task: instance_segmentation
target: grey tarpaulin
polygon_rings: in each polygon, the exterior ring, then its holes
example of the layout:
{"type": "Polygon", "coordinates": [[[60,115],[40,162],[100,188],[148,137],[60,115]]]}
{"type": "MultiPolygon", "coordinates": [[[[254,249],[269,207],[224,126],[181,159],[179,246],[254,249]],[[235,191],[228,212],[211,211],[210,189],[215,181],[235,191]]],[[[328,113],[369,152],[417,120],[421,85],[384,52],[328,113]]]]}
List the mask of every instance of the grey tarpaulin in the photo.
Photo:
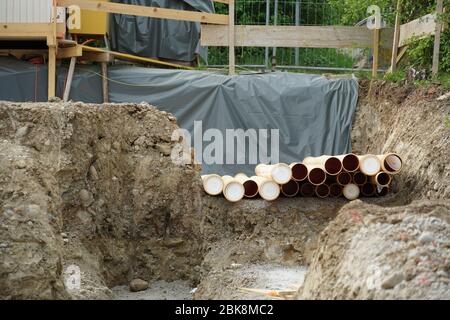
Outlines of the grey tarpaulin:
{"type": "MultiPolygon", "coordinates": [[[[209,128],[218,128],[222,133],[226,129],[279,129],[280,143],[280,161],[289,162],[302,160],[305,155],[340,154],[351,151],[350,135],[352,119],[356,106],[358,94],[357,80],[351,79],[328,79],[322,76],[279,72],[266,74],[231,76],[215,74],[204,71],[190,71],[168,70],[120,66],[111,66],[109,70],[110,102],[140,102],[145,101],[173,114],[177,117],[179,126],[193,132],[194,121],[203,121],[203,131],[209,128]]],[[[102,102],[101,82],[98,67],[77,66],[70,97],[75,101],[102,102]]],[[[22,74],[21,69],[11,72],[11,68],[3,68],[0,59],[0,99],[20,101],[27,100],[30,94],[20,89],[21,85],[15,78],[17,73],[22,74]]],[[[252,175],[255,165],[202,165],[205,173],[213,172],[233,174],[242,171],[252,175]]],[[[67,71],[59,67],[58,84],[58,93],[63,87],[67,71]]],[[[208,141],[202,144],[204,148],[211,143],[208,141]]],[[[41,82],[41,86],[46,86],[46,82],[41,82]]]]}
{"type": "MultiPolygon", "coordinates": [[[[135,16],[115,14],[110,14],[110,26],[111,46],[112,50],[147,57],[152,57],[183,61],[193,61],[195,57],[195,53],[199,53],[199,48],[200,24],[192,22],[150,18],[135,16]]],[[[117,2],[128,4],[139,5],[185,10],[194,10],[206,12],[214,12],[214,7],[211,0],[117,0],[117,2]]]]}

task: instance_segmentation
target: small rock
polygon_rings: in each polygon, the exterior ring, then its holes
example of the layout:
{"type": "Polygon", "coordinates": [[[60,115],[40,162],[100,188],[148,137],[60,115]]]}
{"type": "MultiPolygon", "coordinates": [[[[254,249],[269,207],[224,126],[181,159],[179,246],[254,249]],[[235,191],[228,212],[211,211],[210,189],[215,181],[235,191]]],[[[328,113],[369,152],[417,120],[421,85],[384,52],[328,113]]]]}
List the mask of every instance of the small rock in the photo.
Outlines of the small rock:
{"type": "Polygon", "coordinates": [[[61,235],[63,238],[67,238],[68,237],[67,233],[63,233],[65,232],[61,233],[61,235]]]}
{"type": "Polygon", "coordinates": [[[80,200],[81,202],[84,207],[88,207],[92,202],[92,197],[90,192],[85,189],[82,189],[79,193],[80,200]]]}
{"type": "Polygon", "coordinates": [[[98,174],[96,169],[92,164],[89,169],[90,176],[92,180],[97,180],[99,179],[98,174]]]}
{"type": "Polygon", "coordinates": [[[16,133],[16,137],[20,138],[26,136],[28,134],[29,128],[28,126],[24,126],[17,129],[16,133]]]}
{"type": "Polygon", "coordinates": [[[25,160],[21,159],[17,161],[16,162],[16,167],[20,169],[22,169],[26,167],[26,163],[25,160]]]}
{"type": "Polygon", "coordinates": [[[391,289],[404,280],[404,276],[402,273],[398,272],[399,273],[395,273],[383,281],[382,285],[381,285],[383,289],[391,289]]]}
{"type": "Polygon", "coordinates": [[[8,246],[8,244],[6,243],[0,243],[0,248],[7,248],[8,246]]]}
{"type": "Polygon", "coordinates": [[[59,97],[53,96],[54,97],[50,97],[48,98],[48,102],[54,102],[58,103],[62,101],[59,97]]]}
{"type": "Polygon", "coordinates": [[[172,149],[171,145],[162,145],[159,144],[155,145],[155,147],[159,152],[166,156],[167,156],[171,155],[172,149]]]}
{"type": "Polygon", "coordinates": [[[130,291],[132,292],[136,292],[145,290],[148,288],[149,284],[147,281],[140,279],[134,279],[130,282],[129,287],[130,291]]]}
{"type": "Polygon", "coordinates": [[[423,232],[419,238],[419,242],[423,244],[426,244],[431,242],[435,239],[434,238],[432,234],[428,232],[424,232],[424,234],[423,232]]]}

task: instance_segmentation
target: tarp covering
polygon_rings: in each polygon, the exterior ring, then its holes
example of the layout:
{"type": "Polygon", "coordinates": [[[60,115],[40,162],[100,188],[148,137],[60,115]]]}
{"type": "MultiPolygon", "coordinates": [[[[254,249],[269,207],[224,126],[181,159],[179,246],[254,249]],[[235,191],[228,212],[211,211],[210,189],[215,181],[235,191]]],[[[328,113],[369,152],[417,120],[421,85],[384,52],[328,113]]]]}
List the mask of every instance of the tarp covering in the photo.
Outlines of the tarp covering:
{"type": "MultiPolygon", "coordinates": [[[[211,128],[218,129],[226,138],[226,129],[279,129],[279,161],[288,163],[301,160],[306,156],[316,156],[324,154],[343,154],[351,151],[350,131],[358,95],[357,81],[353,79],[328,79],[322,76],[279,72],[264,74],[230,76],[215,74],[204,71],[191,71],[169,70],[122,66],[111,66],[109,70],[110,102],[147,102],[175,115],[180,126],[188,130],[194,136],[194,121],[202,121],[202,133],[211,128]]],[[[5,60],[0,60],[0,100],[24,101],[33,99],[34,85],[35,79],[32,71],[34,67],[22,62],[15,65],[13,70],[5,60]]],[[[102,103],[101,80],[98,67],[92,66],[77,66],[72,86],[70,98],[75,101],[102,103]]],[[[246,149],[245,164],[231,164],[227,165],[203,163],[203,172],[208,173],[214,172],[232,174],[242,171],[253,175],[254,164],[249,164],[249,148],[246,149]]],[[[66,78],[67,70],[60,67],[57,84],[60,95],[66,78]]],[[[201,155],[213,141],[204,138],[203,144],[196,148],[197,155],[201,155]]],[[[45,82],[38,82],[38,92],[47,86],[45,82]]],[[[223,159],[232,150],[224,150],[223,159]]]]}
{"type": "MultiPolygon", "coordinates": [[[[141,56],[183,61],[193,61],[195,57],[195,53],[199,53],[200,24],[192,22],[162,19],[116,14],[110,14],[110,26],[111,46],[112,50],[141,56]]],[[[184,10],[208,12],[214,12],[214,7],[211,0],[115,0],[121,3],[184,10]]]]}

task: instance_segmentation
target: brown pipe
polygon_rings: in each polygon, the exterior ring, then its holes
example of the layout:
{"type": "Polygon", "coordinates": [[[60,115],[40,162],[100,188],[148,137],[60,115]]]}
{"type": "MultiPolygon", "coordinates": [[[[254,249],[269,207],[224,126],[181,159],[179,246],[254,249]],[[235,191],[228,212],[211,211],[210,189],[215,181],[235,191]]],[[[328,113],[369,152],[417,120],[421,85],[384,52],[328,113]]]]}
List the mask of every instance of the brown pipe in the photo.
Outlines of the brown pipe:
{"type": "Polygon", "coordinates": [[[255,171],[256,175],[270,179],[274,181],[279,184],[284,184],[290,181],[292,176],[292,171],[290,167],[286,164],[282,163],[270,165],[263,164],[256,165],[255,171]]]}
{"type": "Polygon", "coordinates": [[[277,183],[270,179],[264,177],[258,176],[252,176],[250,179],[254,181],[258,184],[258,191],[261,197],[262,198],[268,201],[272,201],[278,198],[280,194],[280,187],[277,183]]]}
{"type": "Polygon", "coordinates": [[[294,179],[296,181],[301,181],[305,180],[308,176],[308,168],[303,164],[298,162],[296,163],[292,163],[289,165],[291,169],[292,173],[292,179],[294,179]]]}
{"type": "Polygon", "coordinates": [[[203,187],[206,193],[210,195],[217,195],[223,192],[223,182],[222,177],[216,174],[209,174],[207,175],[202,175],[201,178],[203,183],[203,187]]]}
{"type": "Polygon", "coordinates": [[[256,196],[258,193],[258,185],[255,181],[251,180],[248,176],[243,173],[239,173],[235,175],[235,179],[244,185],[244,196],[248,198],[252,198],[256,196]]]}
{"type": "Polygon", "coordinates": [[[316,166],[320,166],[325,170],[327,174],[331,175],[335,175],[339,174],[342,170],[342,162],[336,157],[323,155],[325,156],[315,157],[306,157],[303,161],[304,165],[316,166]]]}
{"type": "Polygon", "coordinates": [[[353,173],[353,178],[352,180],[354,184],[358,185],[362,185],[366,183],[367,181],[367,176],[363,173],[359,171],[353,173]]]}
{"type": "Polygon", "coordinates": [[[371,197],[371,196],[375,195],[376,191],[376,186],[371,183],[365,183],[364,185],[360,186],[360,188],[361,194],[367,197],[371,197]]]}
{"type": "Polygon", "coordinates": [[[386,196],[389,192],[389,187],[387,186],[377,186],[376,191],[376,195],[379,196],[386,196]]]}
{"type": "Polygon", "coordinates": [[[327,176],[325,170],[320,166],[314,166],[306,165],[306,166],[308,170],[308,180],[311,184],[315,185],[319,185],[324,183],[326,180],[327,176]]]}
{"type": "Polygon", "coordinates": [[[352,153],[348,153],[350,154],[340,155],[336,156],[342,163],[343,170],[347,171],[348,172],[355,172],[359,167],[359,157],[352,153]]]}
{"type": "Polygon", "coordinates": [[[299,187],[298,183],[294,180],[290,180],[288,183],[281,185],[281,191],[284,196],[289,197],[293,197],[297,195],[299,191],[299,187]]]}
{"type": "Polygon", "coordinates": [[[381,163],[381,169],[385,172],[391,174],[396,174],[400,172],[402,168],[403,163],[401,157],[397,154],[393,153],[389,153],[384,155],[379,155],[377,156],[379,159],[381,163]]]}
{"type": "Polygon", "coordinates": [[[330,195],[332,197],[340,197],[342,194],[343,186],[337,183],[333,183],[329,185],[330,195]]]}
{"type": "Polygon", "coordinates": [[[370,176],[376,175],[381,169],[381,163],[377,155],[367,154],[368,155],[358,156],[359,160],[359,167],[360,171],[364,173],[365,175],[370,176]]]}
{"type": "Polygon", "coordinates": [[[315,192],[315,186],[312,184],[308,182],[301,184],[300,189],[300,194],[304,197],[310,197],[314,196],[315,192]]]}
{"type": "Polygon", "coordinates": [[[358,198],[360,193],[360,191],[359,187],[355,184],[347,184],[343,189],[343,196],[349,200],[354,200],[358,198]]]}
{"type": "Polygon", "coordinates": [[[377,175],[370,177],[371,183],[374,184],[381,186],[385,186],[389,185],[391,181],[391,177],[388,173],[384,172],[379,172],[377,175]]]}
{"type": "Polygon", "coordinates": [[[337,175],[337,180],[336,178],[337,183],[343,186],[348,184],[352,182],[352,174],[348,172],[343,171],[337,175]]]}
{"type": "Polygon", "coordinates": [[[325,198],[329,196],[330,194],[330,189],[328,185],[326,184],[320,184],[322,185],[317,185],[315,188],[315,194],[320,198],[325,198]]]}

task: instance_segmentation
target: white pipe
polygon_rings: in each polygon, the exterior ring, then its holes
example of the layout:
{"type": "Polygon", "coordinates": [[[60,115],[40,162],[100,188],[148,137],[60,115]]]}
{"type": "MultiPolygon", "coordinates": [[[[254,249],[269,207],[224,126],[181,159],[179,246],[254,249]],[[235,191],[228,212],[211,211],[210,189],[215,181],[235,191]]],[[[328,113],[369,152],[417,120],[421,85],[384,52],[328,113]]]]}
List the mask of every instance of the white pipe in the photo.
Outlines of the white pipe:
{"type": "Polygon", "coordinates": [[[325,171],[322,166],[318,165],[306,165],[306,166],[308,170],[308,180],[311,184],[315,185],[319,185],[324,183],[326,180],[327,176],[325,171]]]}
{"type": "Polygon", "coordinates": [[[252,175],[251,180],[255,181],[258,185],[260,197],[268,201],[272,201],[278,198],[280,194],[280,187],[277,183],[270,179],[264,177],[258,176],[253,176],[252,175]]]}
{"type": "Polygon", "coordinates": [[[343,196],[349,200],[354,200],[358,198],[360,193],[360,190],[358,186],[354,184],[347,184],[343,189],[343,196]]]}
{"type": "Polygon", "coordinates": [[[244,196],[248,198],[252,198],[256,196],[258,193],[258,184],[254,181],[249,178],[246,174],[242,173],[239,173],[235,175],[235,179],[241,183],[244,187],[245,193],[244,191],[244,196]]]}
{"type": "Polygon", "coordinates": [[[381,169],[381,163],[379,159],[376,155],[369,154],[361,156],[358,156],[359,160],[359,163],[360,171],[364,173],[365,175],[370,176],[376,175],[381,169]]]}
{"type": "Polygon", "coordinates": [[[279,184],[284,184],[290,181],[292,176],[292,171],[290,167],[286,164],[282,163],[270,165],[263,164],[256,165],[255,172],[258,177],[259,176],[271,179],[279,184]]]}
{"type": "Polygon", "coordinates": [[[301,181],[305,180],[308,176],[308,171],[307,167],[304,164],[297,162],[293,163],[292,163],[288,166],[291,168],[292,174],[292,179],[296,181],[301,181]]]}
{"type": "Polygon", "coordinates": [[[221,177],[219,175],[215,174],[209,174],[207,175],[203,175],[201,176],[203,184],[203,187],[206,193],[210,195],[217,195],[223,192],[223,181],[221,177]]]}
{"type": "Polygon", "coordinates": [[[391,180],[391,176],[387,173],[383,171],[378,173],[374,176],[370,177],[371,183],[374,184],[381,186],[387,186],[390,184],[391,180]]]}
{"type": "Polygon", "coordinates": [[[342,170],[342,164],[341,160],[336,157],[332,156],[322,155],[324,156],[316,157],[308,157],[304,158],[303,163],[303,164],[313,166],[320,166],[325,170],[327,174],[331,175],[335,175],[339,174],[342,170]]]}
{"type": "Polygon", "coordinates": [[[222,177],[222,178],[224,185],[223,189],[223,193],[226,199],[231,202],[235,202],[239,201],[244,197],[245,191],[244,186],[238,181],[234,178],[230,176],[227,175],[222,177]]]}
{"type": "Polygon", "coordinates": [[[350,153],[348,154],[334,156],[337,158],[342,161],[343,170],[347,171],[348,172],[353,172],[359,169],[359,161],[358,156],[352,153],[350,153]]]}

